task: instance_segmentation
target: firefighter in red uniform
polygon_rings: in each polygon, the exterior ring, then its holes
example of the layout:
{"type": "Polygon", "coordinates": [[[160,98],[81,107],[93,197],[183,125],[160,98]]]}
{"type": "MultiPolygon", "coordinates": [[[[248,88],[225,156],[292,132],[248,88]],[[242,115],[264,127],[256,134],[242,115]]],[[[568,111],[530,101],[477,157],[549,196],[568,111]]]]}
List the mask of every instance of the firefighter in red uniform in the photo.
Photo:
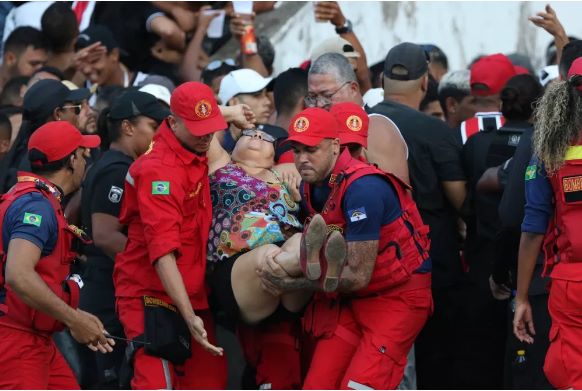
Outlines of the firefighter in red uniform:
{"type": "Polygon", "coordinates": [[[114,341],[105,337],[106,331],[97,317],[77,309],[82,282],[76,275],[69,276],[71,263],[75,260],[76,254],[72,249],[72,241],[83,234],[75,227],[67,224],[61,204],[63,197],[76,191],[80,186],[85,168],[85,158],[88,154],[88,149],[100,146],[99,136],[83,136],[75,127],[64,121],[48,122],[35,131],[29,140],[28,149],[32,172],[19,172],[17,183],[0,201],[0,303],[0,389],[74,389],[79,387],[73,373],[52,340],[51,334],[68,327],[73,337],[82,344],[87,344],[93,351],[111,352],[114,341]]]}
{"type": "Polygon", "coordinates": [[[347,260],[339,279],[319,281],[326,275],[325,262],[317,263],[301,260],[306,276],[303,282],[284,279],[273,279],[269,273],[261,274],[266,285],[272,284],[279,289],[317,288],[320,284],[325,292],[318,292],[305,313],[304,328],[317,338],[317,344],[304,385],[305,389],[396,388],[402,378],[408,352],[432,310],[428,228],[424,226],[414,203],[407,193],[408,186],[392,175],[383,172],[374,166],[352,158],[347,148],[340,150],[336,118],[321,108],[309,108],[298,114],[291,122],[288,141],[292,143],[296,166],[303,180],[301,192],[304,205],[310,216],[320,213],[330,230],[338,230],[344,234],[347,244],[347,260]]]}
{"type": "Polygon", "coordinates": [[[214,346],[214,325],[208,309],[207,292],[205,285],[206,243],[212,216],[208,177],[207,151],[214,132],[228,128],[210,88],[200,83],[188,82],[176,88],[171,97],[171,115],[162,123],[155,136],[152,148],[132,164],[126,178],[124,199],[119,222],[128,225],[128,242],[124,251],[116,257],[114,276],[118,313],[127,337],[135,340],[134,346],[140,346],[139,341],[145,341],[144,347],[136,350],[133,361],[134,375],[131,384],[132,388],[220,389],[226,387],[226,364],[222,349],[214,346]],[[175,311],[179,315],[167,324],[174,331],[182,327],[192,335],[178,334],[171,348],[165,349],[160,339],[168,336],[169,330],[158,318],[149,318],[152,306],[162,313],[164,308],[175,311]],[[176,343],[191,351],[191,358],[176,357],[176,343]]]}
{"type": "Polygon", "coordinates": [[[552,278],[548,306],[552,322],[550,330],[550,343],[544,365],[544,371],[549,382],[558,389],[582,389],[582,236],[580,232],[582,228],[582,137],[579,114],[582,110],[582,58],[577,58],[568,71],[568,80],[558,81],[547,89],[537,106],[536,114],[536,130],[533,137],[534,157],[525,171],[526,203],[519,254],[516,305],[513,326],[514,334],[523,342],[532,343],[535,332],[531,306],[528,300],[528,291],[539,252],[543,249],[545,256],[544,275],[552,278]]]}

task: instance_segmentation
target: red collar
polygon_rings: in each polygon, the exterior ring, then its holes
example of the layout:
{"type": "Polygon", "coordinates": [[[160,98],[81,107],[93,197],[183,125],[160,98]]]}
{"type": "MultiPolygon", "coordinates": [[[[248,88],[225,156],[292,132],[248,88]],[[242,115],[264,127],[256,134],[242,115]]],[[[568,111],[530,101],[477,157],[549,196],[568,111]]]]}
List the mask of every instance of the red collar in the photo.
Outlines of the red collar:
{"type": "Polygon", "coordinates": [[[182,162],[186,164],[190,164],[195,161],[202,162],[206,162],[207,160],[206,154],[202,155],[199,155],[186,149],[178,140],[173,132],[168,125],[165,120],[160,126],[154,140],[164,142],[176,155],[182,162]]]}

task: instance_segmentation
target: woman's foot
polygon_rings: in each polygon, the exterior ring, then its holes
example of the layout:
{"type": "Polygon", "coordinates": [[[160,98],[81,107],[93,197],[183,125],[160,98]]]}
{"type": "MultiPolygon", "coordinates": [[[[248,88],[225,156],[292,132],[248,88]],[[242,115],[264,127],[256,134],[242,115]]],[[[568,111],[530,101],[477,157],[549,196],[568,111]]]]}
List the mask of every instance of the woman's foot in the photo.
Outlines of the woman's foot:
{"type": "Polygon", "coordinates": [[[323,218],[317,214],[311,220],[305,229],[301,239],[300,250],[300,265],[306,277],[310,280],[318,280],[321,276],[320,253],[327,234],[327,226],[323,218]]]}
{"type": "Polygon", "coordinates": [[[344,237],[337,231],[332,231],[326,238],[322,251],[322,260],[324,271],[324,275],[322,281],[322,287],[325,292],[332,292],[338,289],[339,282],[339,278],[346,260],[347,252],[347,247],[344,237]]]}

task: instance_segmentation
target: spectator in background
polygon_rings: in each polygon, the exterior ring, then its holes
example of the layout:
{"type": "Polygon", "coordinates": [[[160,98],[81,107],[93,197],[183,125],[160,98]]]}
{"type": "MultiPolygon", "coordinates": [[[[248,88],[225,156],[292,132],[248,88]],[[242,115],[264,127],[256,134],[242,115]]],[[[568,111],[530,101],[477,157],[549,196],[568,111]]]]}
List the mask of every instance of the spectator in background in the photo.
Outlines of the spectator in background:
{"type": "Polygon", "coordinates": [[[458,70],[452,71],[443,76],[438,86],[438,98],[442,108],[447,124],[453,129],[457,129],[463,121],[474,116],[475,112],[470,94],[470,70],[458,70]]]}
{"type": "Polygon", "coordinates": [[[477,133],[483,130],[496,130],[503,126],[505,120],[500,112],[501,102],[499,94],[509,79],[516,75],[515,67],[505,55],[499,53],[482,57],[471,66],[470,73],[470,86],[476,113],[474,117],[463,121],[460,126],[459,135],[461,143],[465,144],[468,138],[477,133]]]}
{"type": "MultiPolygon", "coordinates": [[[[271,82],[272,78],[265,78],[255,71],[251,69],[241,69],[231,72],[222,79],[219,92],[219,99],[222,104],[231,106],[239,104],[244,104],[248,105],[255,115],[257,124],[266,124],[273,110],[271,102],[267,94],[267,85],[271,82]]],[[[223,148],[228,152],[232,151],[240,135],[241,130],[232,125],[230,129],[224,133],[224,138],[222,144],[223,148]]]]}
{"type": "Polygon", "coordinates": [[[212,89],[217,99],[220,88],[221,81],[226,75],[235,70],[239,69],[241,68],[235,64],[237,63],[231,58],[224,60],[216,60],[211,62],[206,66],[202,72],[201,77],[201,81],[212,89]]]}
{"type": "Polygon", "coordinates": [[[257,47],[258,55],[260,56],[263,63],[267,71],[267,76],[271,76],[273,73],[273,65],[275,58],[275,49],[268,37],[263,35],[259,35],[256,39],[257,43],[257,47]]]}
{"type": "Polygon", "coordinates": [[[74,62],[75,52],[75,44],[80,31],[77,22],[75,14],[68,3],[57,1],[47,8],[41,19],[42,32],[47,41],[49,51],[48,56],[47,65],[55,68],[66,75],[66,79],[70,79],[74,76],[75,70],[74,62]]]}
{"type": "MultiPolygon", "coordinates": [[[[304,109],[304,98],[307,94],[308,90],[307,85],[308,76],[306,71],[300,68],[290,68],[277,76],[274,80],[274,85],[273,89],[275,109],[277,114],[274,126],[279,127],[281,131],[287,133],[292,118],[304,109]]],[[[293,153],[289,144],[281,146],[279,142],[276,144],[275,157],[276,163],[294,163],[293,153]]]]}
{"type": "Polygon", "coordinates": [[[567,75],[570,68],[572,64],[578,57],[582,57],[582,40],[576,40],[570,42],[564,46],[560,59],[558,67],[559,67],[559,74],[562,80],[567,80],[568,76],[567,75]]]}
{"type": "Polygon", "coordinates": [[[6,155],[10,147],[10,144],[12,132],[12,128],[9,118],[4,114],[0,114],[0,163],[6,155]]]}
{"type": "Polygon", "coordinates": [[[47,58],[47,53],[46,42],[41,32],[31,27],[19,27],[13,31],[7,39],[4,45],[3,60],[0,70],[0,87],[4,87],[8,80],[16,76],[30,76],[38,69],[45,65],[47,58]]]}
{"type": "Polygon", "coordinates": [[[449,71],[448,63],[448,59],[445,53],[437,46],[433,44],[425,44],[420,46],[428,53],[430,61],[429,64],[429,72],[432,77],[439,83],[444,75],[449,71]]]}
{"type": "Polygon", "coordinates": [[[429,73],[429,80],[428,85],[427,92],[425,96],[421,102],[419,107],[420,111],[426,114],[437,118],[441,120],[445,121],[444,112],[440,104],[438,96],[438,83],[429,73]]]}
{"type": "Polygon", "coordinates": [[[88,89],[79,89],[72,92],[60,82],[53,80],[41,80],[29,89],[24,96],[23,101],[24,112],[22,125],[17,138],[3,162],[0,172],[2,176],[0,180],[0,193],[6,191],[15,183],[17,170],[30,170],[26,149],[29,138],[36,129],[47,122],[62,120],[69,122],[74,126],[78,126],[78,116],[80,112],[80,106],[73,104],[87,98],[89,94],[88,89]]]}
{"type": "Polygon", "coordinates": [[[0,106],[14,106],[21,107],[23,99],[24,94],[27,88],[27,84],[30,79],[28,76],[16,76],[8,81],[5,85],[0,94],[0,106]]]}

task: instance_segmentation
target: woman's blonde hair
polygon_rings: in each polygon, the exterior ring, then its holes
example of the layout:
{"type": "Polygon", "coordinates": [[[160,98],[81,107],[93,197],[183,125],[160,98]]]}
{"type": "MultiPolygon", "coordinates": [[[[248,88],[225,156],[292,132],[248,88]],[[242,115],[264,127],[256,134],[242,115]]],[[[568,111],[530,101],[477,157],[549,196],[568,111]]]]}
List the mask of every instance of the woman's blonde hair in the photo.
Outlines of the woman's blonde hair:
{"type": "Polygon", "coordinates": [[[548,174],[552,174],[563,166],[567,148],[579,140],[582,127],[582,99],[577,87],[582,85],[582,75],[573,75],[566,81],[557,81],[550,84],[536,106],[534,116],[535,130],[533,136],[533,149],[534,153],[544,165],[548,174]]]}

